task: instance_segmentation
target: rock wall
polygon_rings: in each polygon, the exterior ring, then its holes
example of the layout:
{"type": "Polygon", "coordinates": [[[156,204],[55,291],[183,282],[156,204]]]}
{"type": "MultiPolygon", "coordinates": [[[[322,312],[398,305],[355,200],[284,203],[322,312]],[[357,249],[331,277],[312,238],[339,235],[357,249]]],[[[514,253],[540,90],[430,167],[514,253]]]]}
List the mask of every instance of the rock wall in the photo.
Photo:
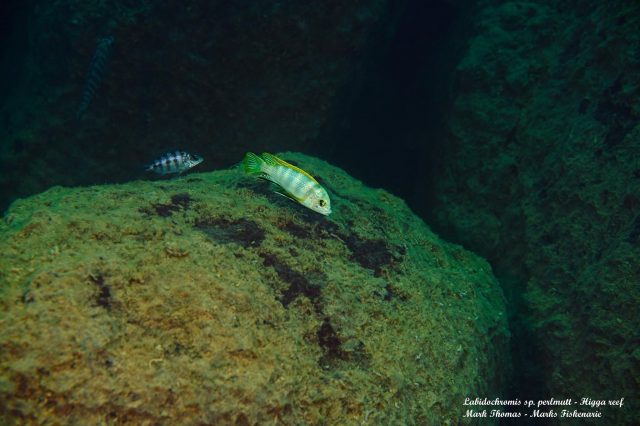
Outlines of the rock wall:
{"type": "Polygon", "coordinates": [[[535,338],[522,341],[518,349],[528,354],[535,353],[538,344],[542,352],[536,369],[527,373],[543,377],[551,397],[627,398],[628,406],[605,413],[608,421],[618,424],[633,424],[640,406],[640,361],[638,333],[640,326],[640,237],[640,76],[640,8],[637,3],[574,1],[508,2],[482,1],[476,29],[467,54],[457,69],[456,97],[449,124],[450,135],[436,182],[437,204],[434,215],[438,230],[490,259],[512,306],[526,315],[515,317],[515,335],[533,332],[535,338]]]}
{"type": "Polygon", "coordinates": [[[234,169],[188,175],[179,179],[76,188],[57,187],[12,205],[0,224],[0,423],[121,424],[396,424],[465,424],[463,400],[470,395],[501,395],[509,365],[507,326],[503,294],[487,263],[476,255],[438,238],[401,200],[384,191],[367,188],[336,167],[302,154],[286,153],[281,156],[311,172],[330,191],[333,213],[326,218],[272,192],[268,184],[234,169]]]}

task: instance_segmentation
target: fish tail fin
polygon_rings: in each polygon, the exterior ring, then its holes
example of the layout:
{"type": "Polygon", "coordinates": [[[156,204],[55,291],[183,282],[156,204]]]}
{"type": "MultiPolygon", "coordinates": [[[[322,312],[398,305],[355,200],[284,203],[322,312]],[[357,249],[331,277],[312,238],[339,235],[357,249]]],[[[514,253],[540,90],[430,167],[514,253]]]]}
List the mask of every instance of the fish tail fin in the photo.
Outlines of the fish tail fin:
{"type": "Polygon", "coordinates": [[[263,163],[264,165],[264,160],[257,155],[249,151],[245,156],[242,164],[244,169],[246,173],[251,174],[259,174],[263,173],[262,169],[263,163]]]}

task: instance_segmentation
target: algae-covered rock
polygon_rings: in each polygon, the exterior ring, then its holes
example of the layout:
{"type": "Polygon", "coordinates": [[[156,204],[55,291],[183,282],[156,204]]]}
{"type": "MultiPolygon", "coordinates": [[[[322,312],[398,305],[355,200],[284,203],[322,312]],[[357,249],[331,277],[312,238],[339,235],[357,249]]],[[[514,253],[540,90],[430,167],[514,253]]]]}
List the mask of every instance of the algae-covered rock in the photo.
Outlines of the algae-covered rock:
{"type": "Polygon", "coordinates": [[[457,89],[448,124],[447,147],[439,161],[443,166],[435,178],[434,225],[488,259],[509,297],[517,321],[510,322],[521,360],[522,379],[513,384],[524,394],[537,383],[537,388],[528,397],[585,397],[601,400],[625,399],[625,405],[599,407],[608,424],[637,424],[640,407],[640,360],[634,351],[640,344],[638,307],[640,303],[640,140],[640,74],[634,71],[640,66],[640,2],[547,1],[531,2],[482,0],[477,18],[477,32],[456,72],[457,89]]]}
{"type": "Polygon", "coordinates": [[[236,168],[175,179],[69,189],[58,187],[12,205],[0,225],[0,411],[2,422],[89,424],[433,424],[465,422],[464,397],[498,395],[509,360],[503,297],[487,262],[455,245],[442,241],[397,198],[381,190],[367,188],[337,168],[302,154],[284,153],[282,157],[312,172],[330,192],[334,214],[326,218],[273,193],[266,182],[247,177],[236,168]]]}

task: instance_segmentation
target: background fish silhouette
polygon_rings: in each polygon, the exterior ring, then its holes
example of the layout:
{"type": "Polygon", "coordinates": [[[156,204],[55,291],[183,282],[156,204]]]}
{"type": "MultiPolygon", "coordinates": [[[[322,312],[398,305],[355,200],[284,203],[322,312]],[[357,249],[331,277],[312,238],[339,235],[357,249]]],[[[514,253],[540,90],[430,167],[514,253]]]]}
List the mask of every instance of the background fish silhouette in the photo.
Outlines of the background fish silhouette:
{"type": "Polygon", "coordinates": [[[81,119],[84,115],[90,104],[94,96],[96,90],[104,76],[106,65],[111,52],[114,40],[114,36],[106,36],[108,37],[101,38],[98,43],[88,71],[81,101],[77,113],[77,118],[81,119]]]}

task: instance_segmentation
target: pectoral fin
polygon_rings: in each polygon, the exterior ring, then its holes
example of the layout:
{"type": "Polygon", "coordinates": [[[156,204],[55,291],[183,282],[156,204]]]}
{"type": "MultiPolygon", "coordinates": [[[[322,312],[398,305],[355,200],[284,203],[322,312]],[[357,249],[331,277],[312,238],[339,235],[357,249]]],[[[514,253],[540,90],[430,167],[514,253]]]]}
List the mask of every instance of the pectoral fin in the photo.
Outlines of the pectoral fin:
{"type": "Polygon", "coordinates": [[[282,189],[279,191],[275,191],[275,193],[287,198],[295,202],[301,203],[300,202],[302,201],[291,194],[282,189]]]}

